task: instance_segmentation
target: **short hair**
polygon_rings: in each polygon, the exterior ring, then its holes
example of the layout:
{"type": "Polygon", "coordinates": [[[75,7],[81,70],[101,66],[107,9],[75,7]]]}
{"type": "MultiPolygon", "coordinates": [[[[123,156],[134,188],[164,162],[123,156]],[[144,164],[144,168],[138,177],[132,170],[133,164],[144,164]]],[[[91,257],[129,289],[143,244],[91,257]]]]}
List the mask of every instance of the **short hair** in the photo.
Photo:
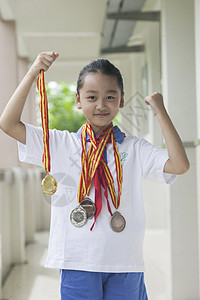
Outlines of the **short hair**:
{"type": "Polygon", "coordinates": [[[121,73],[118,68],[115,67],[109,60],[105,59],[97,59],[92,61],[88,64],[80,71],[77,82],[77,93],[79,96],[79,91],[82,87],[84,83],[84,79],[87,74],[90,73],[99,73],[107,75],[111,75],[116,77],[118,84],[121,90],[121,93],[124,93],[124,89],[123,80],[121,73]]]}

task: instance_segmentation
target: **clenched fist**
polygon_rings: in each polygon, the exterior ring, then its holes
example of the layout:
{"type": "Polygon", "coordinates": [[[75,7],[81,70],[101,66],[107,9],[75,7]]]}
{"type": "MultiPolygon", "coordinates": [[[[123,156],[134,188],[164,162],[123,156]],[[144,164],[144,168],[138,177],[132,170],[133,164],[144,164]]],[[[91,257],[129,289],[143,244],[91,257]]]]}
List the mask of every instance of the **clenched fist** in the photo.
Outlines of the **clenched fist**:
{"type": "Polygon", "coordinates": [[[156,115],[159,113],[166,112],[163,100],[163,98],[162,94],[161,94],[157,92],[154,93],[149,95],[144,99],[144,100],[147,105],[150,105],[151,109],[155,116],[156,115]]]}
{"type": "Polygon", "coordinates": [[[35,77],[37,77],[39,74],[41,69],[44,69],[42,70],[47,71],[52,64],[59,55],[58,53],[50,52],[43,52],[39,54],[31,67],[29,71],[29,73],[35,77]]]}

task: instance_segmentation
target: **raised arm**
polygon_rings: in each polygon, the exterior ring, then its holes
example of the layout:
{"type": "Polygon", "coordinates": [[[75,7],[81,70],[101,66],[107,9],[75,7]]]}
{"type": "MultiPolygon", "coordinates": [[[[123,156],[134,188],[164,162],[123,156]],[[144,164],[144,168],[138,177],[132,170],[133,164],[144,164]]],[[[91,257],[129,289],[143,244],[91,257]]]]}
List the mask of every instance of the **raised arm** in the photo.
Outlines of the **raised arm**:
{"type": "Polygon", "coordinates": [[[154,93],[145,98],[145,103],[151,107],[152,111],[156,116],[160,124],[161,129],[165,140],[169,156],[168,160],[165,164],[164,171],[165,173],[178,174],[176,175],[184,174],[188,170],[190,165],[187,156],[182,142],[164,106],[162,94],[158,93],[154,93]]]}
{"type": "Polygon", "coordinates": [[[54,61],[58,56],[58,54],[53,52],[43,52],[38,55],[35,61],[19,85],[9,101],[6,106],[0,118],[0,128],[7,134],[17,140],[25,144],[26,142],[26,133],[25,126],[21,120],[21,116],[28,94],[34,81],[39,74],[41,69],[47,71],[54,61]]]}

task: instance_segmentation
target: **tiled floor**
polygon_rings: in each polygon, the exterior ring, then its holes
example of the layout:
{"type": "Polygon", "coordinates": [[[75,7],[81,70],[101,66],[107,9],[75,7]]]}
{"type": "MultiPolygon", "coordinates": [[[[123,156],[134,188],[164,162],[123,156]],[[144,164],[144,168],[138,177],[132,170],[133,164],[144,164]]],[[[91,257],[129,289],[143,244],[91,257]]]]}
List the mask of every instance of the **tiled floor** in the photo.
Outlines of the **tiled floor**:
{"type": "Polygon", "coordinates": [[[58,270],[43,268],[46,256],[47,248],[48,234],[45,232],[36,235],[36,240],[34,244],[29,244],[26,248],[26,252],[27,264],[19,265],[15,266],[10,273],[3,287],[2,299],[9,300],[54,300],[59,299],[59,272],[58,270]]]}
{"type": "Polygon", "coordinates": [[[145,270],[145,278],[147,290],[148,292],[149,300],[171,300],[170,289],[170,276],[169,278],[170,270],[170,264],[168,252],[169,242],[169,238],[167,232],[163,230],[147,230],[145,236],[144,248],[145,270]]]}
{"type": "MultiPolygon", "coordinates": [[[[47,231],[42,233],[36,234],[36,238],[34,243],[30,244],[26,247],[26,253],[27,263],[22,265],[18,265],[13,268],[4,284],[1,299],[6,300],[60,300],[59,291],[59,272],[58,270],[43,268],[47,251],[48,235],[47,231]]],[[[166,241],[163,232],[147,232],[146,234],[144,252],[146,268],[145,274],[147,290],[148,290],[149,300],[170,300],[166,295],[167,288],[165,274],[162,270],[166,270],[168,264],[165,257],[166,241]]]]}

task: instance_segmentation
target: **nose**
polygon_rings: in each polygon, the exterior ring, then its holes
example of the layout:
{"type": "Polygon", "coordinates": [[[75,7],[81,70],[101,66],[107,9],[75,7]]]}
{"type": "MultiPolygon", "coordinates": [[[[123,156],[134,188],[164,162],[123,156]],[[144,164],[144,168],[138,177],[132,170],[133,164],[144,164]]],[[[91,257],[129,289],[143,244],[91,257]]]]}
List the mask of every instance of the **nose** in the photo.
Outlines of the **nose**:
{"type": "Polygon", "coordinates": [[[99,98],[97,102],[96,108],[99,110],[103,110],[105,107],[105,100],[103,98],[99,98]]]}

